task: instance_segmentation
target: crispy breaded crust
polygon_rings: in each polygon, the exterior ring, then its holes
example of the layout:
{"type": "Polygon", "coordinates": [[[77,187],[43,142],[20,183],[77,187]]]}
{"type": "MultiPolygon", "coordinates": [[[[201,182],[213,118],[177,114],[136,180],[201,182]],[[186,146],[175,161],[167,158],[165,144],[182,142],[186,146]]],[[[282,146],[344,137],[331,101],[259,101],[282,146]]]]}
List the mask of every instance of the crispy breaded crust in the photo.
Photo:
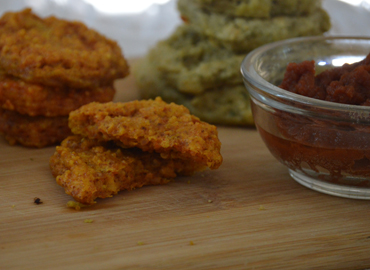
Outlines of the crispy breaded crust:
{"type": "Polygon", "coordinates": [[[69,121],[69,125],[73,133],[85,136],[86,137],[106,141],[112,140],[126,147],[137,147],[145,151],[161,153],[162,158],[169,159],[173,158],[193,161],[213,169],[218,168],[222,162],[222,157],[220,153],[221,144],[218,138],[217,127],[201,121],[196,117],[190,114],[188,109],[183,106],[172,103],[170,104],[165,103],[160,97],[153,100],[147,100],[135,101],[124,103],[111,103],[100,104],[94,102],[83,106],[77,110],[70,113],[69,121]]]}
{"type": "Polygon", "coordinates": [[[3,74],[0,74],[0,108],[15,111],[22,114],[26,114],[31,116],[35,116],[39,115],[51,117],[56,116],[68,116],[69,112],[75,110],[83,105],[87,104],[94,101],[102,103],[112,101],[115,93],[113,86],[109,86],[90,89],[80,89],[60,88],[44,86],[39,84],[34,84],[25,82],[15,77],[3,74]]]}
{"type": "Polygon", "coordinates": [[[21,78],[26,81],[51,86],[68,86],[74,88],[96,87],[111,84],[112,80],[125,77],[129,72],[128,65],[117,43],[86,27],[82,22],[71,22],[53,17],[42,19],[32,13],[30,8],[19,12],[9,12],[4,14],[0,21],[0,67],[8,73],[21,78]]]}
{"type": "Polygon", "coordinates": [[[20,144],[24,146],[41,148],[42,147],[53,145],[58,143],[71,134],[71,132],[68,126],[68,116],[49,117],[39,116],[34,117],[20,114],[16,112],[2,109],[0,107],[0,134],[4,134],[6,139],[11,145],[20,144]]]}
{"type": "Polygon", "coordinates": [[[77,201],[83,204],[89,205],[93,204],[97,198],[105,198],[110,197],[122,190],[130,190],[147,185],[166,184],[178,174],[184,174],[188,175],[205,168],[194,162],[185,162],[181,160],[165,159],[161,158],[159,154],[153,153],[146,153],[137,148],[123,149],[111,142],[100,142],[96,140],[88,139],[77,136],[70,136],[63,141],[61,145],[56,148],[56,151],[50,160],[50,166],[58,184],[65,188],[66,193],[70,195],[77,201]]]}

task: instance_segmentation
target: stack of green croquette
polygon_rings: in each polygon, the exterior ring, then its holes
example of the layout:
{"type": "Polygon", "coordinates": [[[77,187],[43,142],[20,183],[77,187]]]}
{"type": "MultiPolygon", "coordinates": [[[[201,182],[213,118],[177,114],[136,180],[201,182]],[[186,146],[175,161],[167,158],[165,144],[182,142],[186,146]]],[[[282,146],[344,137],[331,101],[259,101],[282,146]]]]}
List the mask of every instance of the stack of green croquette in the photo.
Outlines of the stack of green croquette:
{"type": "Polygon", "coordinates": [[[327,13],[322,9],[320,0],[178,0],[178,9],[184,22],[175,31],[170,37],[157,43],[134,69],[137,84],[139,88],[141,97],[146,99],[160,96],[166,101],[185,105],[195,115],[205,121],[215,124],[238,125],[252,125],[253,121],[249,95],[243,84],[240,68],[243,58],[252,50],[262,45],[276,41],[295,37],[320,35],[330,29],[330,19],[327,13]]]}

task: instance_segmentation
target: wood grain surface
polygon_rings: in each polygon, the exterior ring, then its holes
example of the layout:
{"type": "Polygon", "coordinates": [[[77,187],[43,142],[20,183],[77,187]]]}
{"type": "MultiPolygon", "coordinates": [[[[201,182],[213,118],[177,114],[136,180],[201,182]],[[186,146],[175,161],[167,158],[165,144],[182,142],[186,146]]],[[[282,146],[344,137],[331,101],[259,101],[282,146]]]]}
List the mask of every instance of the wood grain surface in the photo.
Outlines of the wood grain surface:
{"type": "MultiPolygon", "coordinates": [[[[218,170],[201,173],[191,177],[183,177],[163,186],[152,186],[121,192],[112,198],[100,200],[95,206],[78,211],[65,207],[71,199],[55,181],[50,172],[48,161],[56,148],[32,149],[16,146],[10,146],[0,137],[0,269],[365,269],[370,267],[370,202],[335,197],[312,191],[298,184],[290,177],[286,168],[275,160],[268,151],[254,128],[219,127],[219,135],[222,145],[223,164],[218,170]],[[34,197],[38,197],[44,202],[38,205],[34,203],[34,197]]],[[[115,101],[129,101],[138,97],[133,78],[129,77],[117,83],[118,93],[115,101]]]]}

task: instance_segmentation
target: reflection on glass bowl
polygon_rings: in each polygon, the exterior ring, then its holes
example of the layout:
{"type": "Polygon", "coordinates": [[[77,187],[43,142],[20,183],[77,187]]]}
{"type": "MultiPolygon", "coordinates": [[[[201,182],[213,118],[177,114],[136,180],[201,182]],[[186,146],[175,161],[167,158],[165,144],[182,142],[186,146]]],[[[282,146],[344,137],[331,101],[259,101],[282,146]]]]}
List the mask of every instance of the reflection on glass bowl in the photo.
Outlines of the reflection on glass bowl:
{"type": "Polygon", "coordinates": [[[317,72],[348,62],[352,63],[365,58],[370,51],[370,38],[350,37],[305,37],[268,44],[253,51],[244,59],[241,69],[245,84],[251,96],[253,114],[256,126],[264,142],[274,157],[288,167],[290,174],[296,181],[309,188],[325,193],[349,198],[370,199],[370,107],[366,106],[350,105],[336,103],[314,99],[289,92],[277,87],[281,82],[287,65],[292,62],[298,63],[308,60],[315,60],[317,72]]]}

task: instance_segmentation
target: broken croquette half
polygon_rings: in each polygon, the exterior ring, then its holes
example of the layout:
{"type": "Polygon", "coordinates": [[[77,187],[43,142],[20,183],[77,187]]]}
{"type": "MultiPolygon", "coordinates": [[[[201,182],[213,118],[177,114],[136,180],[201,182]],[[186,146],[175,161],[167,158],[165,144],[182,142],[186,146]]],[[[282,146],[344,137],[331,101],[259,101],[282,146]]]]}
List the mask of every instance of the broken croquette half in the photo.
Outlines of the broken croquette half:
{"type": "Polygon", "coordinates": [[[69,125],[73,133],[86,137],[103,141],[109,141],[111,140],[124,147],[137,147],[147,152],[155,152],[160,153],[161,157],[165,159],[181,159],[187,161],[199,163],[212,169],[216,169],[222,164],[222,157],[220,153],[221,143],[218,138],[218,134],[216,126],[207,123],[199,120],[196,116],[191,115],[189,111],[186,107],[172,103],[168,104],[158,97],[153,100],[143,100],[124,103],[115,103],[111,102],[103,104],[94,102],[83,106],[69,114],[69,125]]]}
{"type": "Polygon", "coordinates": [[[78,202],[86,205],[90,205],[94,204],[97,198],[105,198],[110,197],[122,190],[130,190],[141,187],[145,185],[154,185],[167,183],[178,175],[190,175],[198,171],[205,170],[205,166],[196,162],[173,159],[162,159],[159,154],[144,152],[137,148],[124,149],[111,142],[102,142],[77,136],[70,136],[64,140],[60,146],[56,147],[56,151],[50,160],[50,165],[52,172],[58,184],[64,188],[66,193],[70,195],[78,202]]]}

